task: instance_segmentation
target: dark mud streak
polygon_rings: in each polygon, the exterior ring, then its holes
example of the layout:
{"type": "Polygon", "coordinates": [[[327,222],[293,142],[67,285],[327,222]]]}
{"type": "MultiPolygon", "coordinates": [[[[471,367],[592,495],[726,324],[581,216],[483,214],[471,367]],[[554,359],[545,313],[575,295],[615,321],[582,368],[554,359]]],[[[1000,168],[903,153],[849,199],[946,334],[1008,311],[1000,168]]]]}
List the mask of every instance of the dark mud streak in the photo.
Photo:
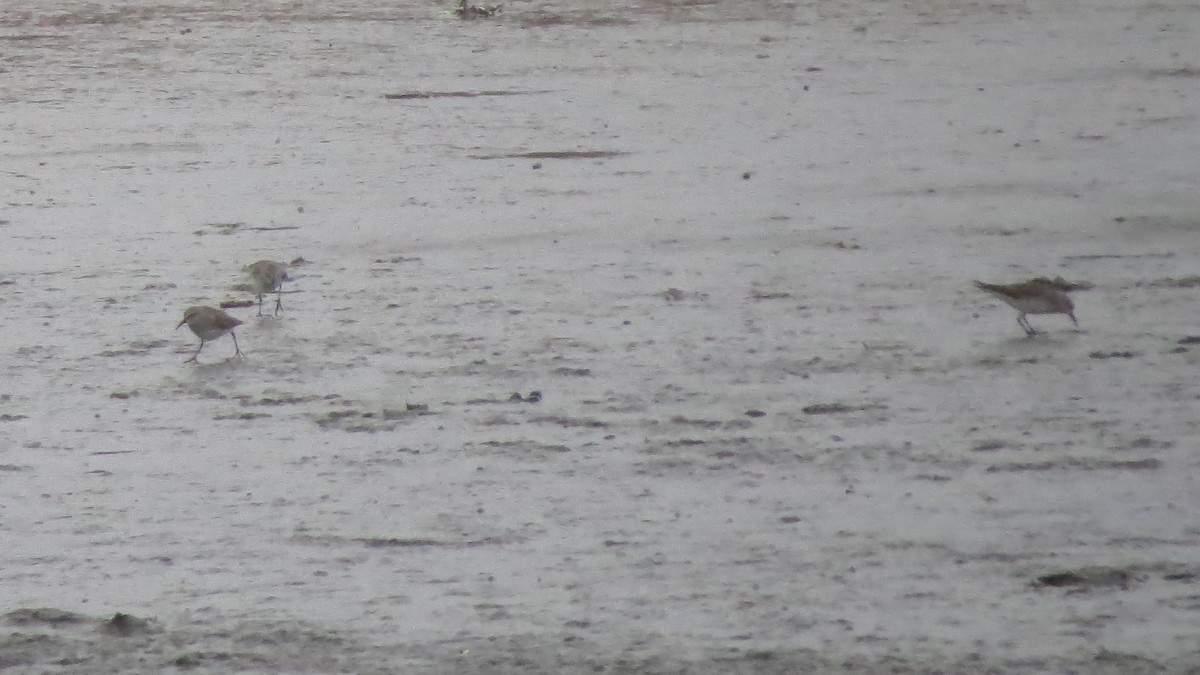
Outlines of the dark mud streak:
{"type": "Polygon", "coordinates": [[[549,90],[483,90],[481,91],[420,91],[389,93],[384,93],[383,98],[389,100],[413,100],[443,98],[464,98],[487,97],[529,95],[553,93],[549,90]]]}
{"type": "Polygon", "coordinates": [[[490,160],[495,159],[606,159],[631,154],[623,151],[592,150],[588,151],[540,151],[486,155],[471,155],[472,159],[490,160]]]}

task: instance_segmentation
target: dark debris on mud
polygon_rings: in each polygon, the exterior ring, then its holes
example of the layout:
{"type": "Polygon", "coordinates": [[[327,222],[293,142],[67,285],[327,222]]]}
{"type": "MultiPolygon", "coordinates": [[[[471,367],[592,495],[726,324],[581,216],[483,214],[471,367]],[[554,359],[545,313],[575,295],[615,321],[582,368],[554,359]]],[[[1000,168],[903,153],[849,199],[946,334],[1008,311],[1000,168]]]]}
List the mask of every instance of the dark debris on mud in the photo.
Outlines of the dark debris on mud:
{"type": "Polygon", "coordinates": [[[885,405],[875,403],[849,404],[838,402],[832,403],[821,403],[809,405],[800,409],[802,413],[808,415],[838,414],[843,413],[886,409],[885,405]]]}
{"type": "Polygon", "coordinates": [[[400,424],[420,416],[433,414],[427,404],[419,404],[407,403],[403,409],[395,408],[385,408],[377,412],[372,410],[362,410],[353,408],[331,411],[313,416],[315,423],[323,429],[370,433],[395,430],[400,424]]]}
{"type": "Polygon", "coordinates": [[[1088,567],[1075,570],[1062,571],[1045,574],[1037,577],[1036,584],[1040,586],[1084,590],[1090,588],[1101,588],[1116,587],[1126,591],[1138,579],[1130,570],[1111,567],[1088,567]]]}
{"type": "Polygon", "coordinates": [[[257,622],[208,627],[201,625],[165,626],[156,621],[121,612],[102,619],[53,608],[16,609],[0,617],[0,622],[10,630],[0,637],[0,670],[24,673],[115,673],[134,674],[172,672],[217,673],[248,672],[271,673],[322,673],[335,672],[390,673],[404,661],[392,650],[357,643],[338,633],[295,622],[263,623],[257,622]]]}
{"type": "Polygon", "coordinates": [[[468,399],[464,404],[469,406],[495,404],[518,403],[528,403],[533,404],[541,402],[543,395],[540,390],[533,390],[527,395],[523,395],[519,392],[513,392],[509,396],[501,398],[497,397],[484,397],[468,399]]]}

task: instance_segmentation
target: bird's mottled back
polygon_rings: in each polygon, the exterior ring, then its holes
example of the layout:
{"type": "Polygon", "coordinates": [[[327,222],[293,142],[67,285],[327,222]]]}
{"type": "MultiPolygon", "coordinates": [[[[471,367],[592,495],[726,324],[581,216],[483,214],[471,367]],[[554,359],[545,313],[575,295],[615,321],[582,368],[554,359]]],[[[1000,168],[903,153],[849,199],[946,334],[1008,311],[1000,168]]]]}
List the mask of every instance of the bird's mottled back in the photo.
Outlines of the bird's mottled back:
{"type": "Polygon", "coordinates": [[[221,336],[243,323],[242,321],[231,316],[222,310],[214,307],[202,306],[192,306],[185,309],[182,321],[177,325],[177,329],[186,323],[193,333],[203,340],[210,340],[221,336]]]}
{"type": "Polygon", "coordinates": [[[1026,318],[1026,314],[1050,314],[1061,313],[1066,315],[1077,325],[1073,300],[1065,293],[1057,282],[1042,277],[1028,281],[1008,285],[992,284],[975,281],[976,287],[993,295],[1011,306],[1019,312],[1018,323],[1030,336],[1036,333],[1026,318]]]}
{"type": "Polygon", "coordinates": [[[259,316],[262,312],[262,303],[264,294],[274,291],[278,293],[275,311],[276,315],[282,308],[281,296],[283,282],[291,280],[287,273],[288,264],[269,260],[260,260],[245,267],[251,283],[252,288],[259,301],[259,316]]]}
{"type": "Polygon", "coordinates": [[[284,281],[288,281],[287,264],[268,260],[261,260],[249,265],[245,268],[250,277],[256,293],[261,294],[279,289],[284,281]]]}

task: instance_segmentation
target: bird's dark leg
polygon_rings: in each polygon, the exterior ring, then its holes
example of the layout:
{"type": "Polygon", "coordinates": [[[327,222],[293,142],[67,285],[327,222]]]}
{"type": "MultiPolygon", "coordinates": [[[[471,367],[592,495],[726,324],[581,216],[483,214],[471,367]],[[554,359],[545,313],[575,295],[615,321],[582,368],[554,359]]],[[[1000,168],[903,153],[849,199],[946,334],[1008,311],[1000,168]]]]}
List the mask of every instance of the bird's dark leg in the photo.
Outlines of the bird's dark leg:
{"type": "Polygon", "coordinates": [[[263,296],[264,295],[260,294],[258,296],[258,316],[262,317],[262,312],[263,296]]]}
{"type": "Polygon", "coordinates": [[[190,358],[183,363],[192,362],[196,362],[197,358],[205,343],[206,342],[201,338],[201,343],[197,349],[190,358]]]}
{"type": "Polygon", "coordinates": [[[1032,337],[1034,335],[1038,333],[1029,323],[1027,317],[1022,313],[1018,318],[1018,322],[1025,331],[1028,337],[1032,337]]]}
{"type": "Polygon", "coordinates": [[[277,301],[275,311],[275,315],[277,316],[279,312],[282,308],[282,304],[281,300],[282,292],[281,287],[277,295],[277,301]]]}
{"type": "Polygon", "coordinates": [[[233,341],[235,345],[235,357],[244,358],[244,356],[239,347],[236,339],[236,335],[231,331],[230,334],[233,341]]]}

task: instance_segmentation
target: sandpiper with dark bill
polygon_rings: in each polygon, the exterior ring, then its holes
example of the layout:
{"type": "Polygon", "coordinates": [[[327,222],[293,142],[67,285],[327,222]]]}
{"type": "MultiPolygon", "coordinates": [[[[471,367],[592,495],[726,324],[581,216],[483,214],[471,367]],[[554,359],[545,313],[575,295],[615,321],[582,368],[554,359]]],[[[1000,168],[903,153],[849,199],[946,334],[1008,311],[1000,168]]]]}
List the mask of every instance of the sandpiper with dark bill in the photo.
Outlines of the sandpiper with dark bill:
{"type": "Polygon", "coordinates": [[[1017,321],[1028,336],[1032,336],[1038,332],[1028,323],[1027,314],[1066,314],[1076,326],[1078,325],[1074,312],[1074,303],[1058,284],[1045,278],[1039,278],[1029,281],[1005,285],[991,284],[975,281],[975,286],[995,296],[1011,306],[1019,312],[1017,321]]]}
{"type": "Polygon", "coordinates": [[[290,280],[287,271],[288,266],[284,263],[267,260],[260,260],[245,267],[251,282],[252,289],[257,295],[259,306],[258,316],[262,316],[262,304],[264,294],[274,291],[277,292],[277,300],[275,310],[276,317],[282,308],[281,298],[282,292],[282,282],[290,280]]]}
{"type": "Polygon", "coordinates": [[[242,321],[231,316],[222,310],[217,308],[206,306],[191,306],[186,309],[182,321],[177,325],[177,329],[186,323],[191,330],[202,341],[195,352],[185,363],[196,361],[200,352],[207,341],[214,340],[228,333],[232,337],[235,347],[235,357],[243,357],[233,331],[237,326],[242,325],[242,321]]]}

